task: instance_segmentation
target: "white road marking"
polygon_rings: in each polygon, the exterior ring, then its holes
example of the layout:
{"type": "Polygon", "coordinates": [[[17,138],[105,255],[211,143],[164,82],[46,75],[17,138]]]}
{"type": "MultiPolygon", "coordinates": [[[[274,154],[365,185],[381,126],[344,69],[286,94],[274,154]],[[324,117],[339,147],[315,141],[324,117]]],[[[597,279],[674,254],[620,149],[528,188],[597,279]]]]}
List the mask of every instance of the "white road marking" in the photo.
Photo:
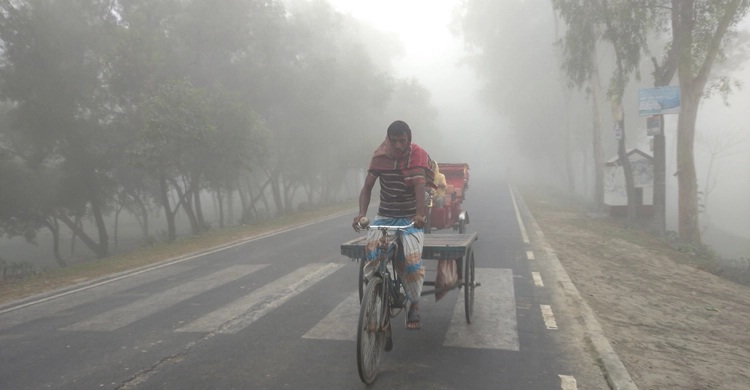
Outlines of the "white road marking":
{"type": "Polygon", "coordinates": [[[335,308],[314,327],[305,334],[302,338],[317,339],[340,340],[356,340],[356,334],[360,309],[359,295],[356,291],[351,294],[335,308]]]}
{"type": "Polygon", "coordinates": [[[167,290],[161,293],[144,298],[127,305],[102,313],[87,320],[82,321],[63,328],[65,330],[112,331],[154,314],[167,307],[178,303],[254,272],[267,265],[243,265],[230,267],[167,290]]]}
{"type": "Polygon", "coordinates": [[[543,281],[539,272],[532,272],[532,277],[536,286],[539,287],[544,287],[544,285],[543,281]]]}
{"type": "Polygon", "coordinates": [[[519,343],[512,270],[508,269],[476,268],[476,274],[482,285],[476,289],[475,294],[472,324],[466,324],[464,304],[464,295],[462,291],[454,309],[452,320],[446,335],[444,345],[453,347],[498,349],[519,351],[519,343]]]}
{"type": "Polygon", "coordinates": [[[344,264],[329,263],[325,264],[310,264],[297,270],[274,282],[263,287],[244,297],[209,314],[204,316],[177,330],[181,332],[202,332],[235,333],[246,327],[289,300],[342,267],[344,264]]]}
{"type": "Polygon", "coordinates": [[[555,318],[552,311],[551,307],[548,305],[540,305],[541,310],[545,324],[548,329],[554,330],[558,329],[555,318]]]}
{"type": "Polygon", "coordinates": [[[564,390],[577,390],[577,383],[576,379],[572,376],[564,375],[559,375],[559,376],[561,380],[561,389],[564,390]]]}
{"type": "Polygon", "coordinates": [[[121,279],[89,288],[87,294],[56,294],[54,299],[37,300],[34,305],[28,305],[22,308],[0,312],[0,331],[4,330],[13,326],[43,318],[53,316],[60,312],[98,300],[105,296],[110,296],[136,288],[163,278],[168,278],[193,267],[175,267],[162,269],[157,272],[145,273],[135,284],[135,279],[121,279]]]}
{"type": "Polygon", "coordinates": [[[515,210],[515,214],[517,219],[524,244],[530,244],[530,242],[525,226],[521,217],[519,209],[517,205],[516,199],[511,184],[508,185],[511,196],[513,204],[515,210]]]}
{"type": "Polygon", "coordinates": [[[528,251],[526,252],[527,254],[527,259],[529,260],[533,260],[535,259],[533,251],[528,251]]]}

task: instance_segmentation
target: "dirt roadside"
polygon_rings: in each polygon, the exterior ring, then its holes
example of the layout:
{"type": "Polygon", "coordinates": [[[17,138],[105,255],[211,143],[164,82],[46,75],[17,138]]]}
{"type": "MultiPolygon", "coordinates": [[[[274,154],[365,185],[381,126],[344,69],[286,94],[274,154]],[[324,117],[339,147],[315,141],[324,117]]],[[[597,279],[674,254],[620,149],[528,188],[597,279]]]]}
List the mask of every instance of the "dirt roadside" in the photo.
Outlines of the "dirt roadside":
{"type": "Polygon", "coordinates": [[[623,227],[620,222],[604,217],[593,217],[577,205],[540,195],[539,191],[522,191],[525,203],[543,232],[544,236],[580,294],[594,313],[607,339],[639,389],[750,389],[750,288],[721,278],[700,269],[691,255],[673,250],[667,243],[642,231],[623,227]]]}

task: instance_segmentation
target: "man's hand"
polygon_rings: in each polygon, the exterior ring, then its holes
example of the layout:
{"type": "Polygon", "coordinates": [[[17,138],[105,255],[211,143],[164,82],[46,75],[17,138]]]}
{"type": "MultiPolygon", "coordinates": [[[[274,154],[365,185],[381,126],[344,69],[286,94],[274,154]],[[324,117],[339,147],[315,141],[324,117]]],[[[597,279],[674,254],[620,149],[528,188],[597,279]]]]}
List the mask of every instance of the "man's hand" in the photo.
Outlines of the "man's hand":
{"type": "Polygon", "coordinates": [[[426,219],[422,214],[418,213],[417,213],[413,219],[415,227],[420,228],[420,229],[424,227],[426,219]]]}
{"type": "Polygon", "coordinates": [[[359,215],[358,215],[354,218],[352,226],[355,232],[359,232],[362,230],[359,224],[359,221],[366,216],[361,214],[359,215]]]}

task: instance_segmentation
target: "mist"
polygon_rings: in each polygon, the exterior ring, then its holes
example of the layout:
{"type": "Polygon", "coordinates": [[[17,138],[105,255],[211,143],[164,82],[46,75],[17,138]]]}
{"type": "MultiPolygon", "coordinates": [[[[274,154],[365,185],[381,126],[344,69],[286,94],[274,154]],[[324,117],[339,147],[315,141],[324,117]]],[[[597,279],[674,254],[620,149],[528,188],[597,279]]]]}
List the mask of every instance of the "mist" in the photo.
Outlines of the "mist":
{"type": "MultiPolygon", "coordinates": [[[[502,115],[503,108],[486,98],[487,78],[482,76],[471,58],[477,52],[468,46],[459,26],[462,9],[460,1],[414,1],[407,4],[396,1],[378,2],[335,0],[331,3],[341,12],[350,14],[398,37],[404,44],[403,56],[392,62],[397,75],[417,78],[431,93],[431,102],[438,111],[437,124],[444,144],[436,145],[423,138],[423,129],[416,129],[416,142],[428,143],[433,158],[440,161],[465,161],[470,163],[473,173],[479,175],[502,175],[512,171],[516,180],[544,184],[544,175],[523,168],[533,165],[536,157],[517,154],[516,136],[511,129],[514,118],[502,115]]],[[[743,64],[723,73],[742,85],[725,99],[717,94],[703,100],[696,125],[695,155],[699,191],[705,200],[700,218],[706,242],[724,256],[750,256],[750,177],[750,111],[743,108],[750,107],[750,66],[743,64]],[[744,239],[744,244],[728,243],[724,235],[735,235],[744,239]],[[732,146],[716,146],[727,138],[732,146]]],[[[554,60],[558,49],[552,45],[563,29],[560,22],[553,19],[549,3],[540,1],[514,2],[506,0],[504,11],[509,15],[498,18],[498,28],[506,34],[508,41],[529,42],[528,51],[549,51],[542,60],[554,60]],[[503,26],[505,21],[516,18],[522,23],[530,12],[547,21],[547,27],[535,30],[541,38],[533,39],[525,35],[530,30],[514,30],[512,26],[503,26]],[[533,45],[541,40],[550,43],[546,48],[533,45]]],[[[676,149],[677,115],[665,116],[666,158],[666,228],[673,231],[677,229],[677,208],[676,149]]],[[[650,60],[645,57],[641,72],[644,80],[632,82],[628,94],[630,101],[626,109],[630,111],[628,131],[629,146],[650,153],[650,137],[646,136],[645,119],[632,115],[636,108],[636,88],[649,88],[650,60]]],[[[609,144],[605,149],[605,160],[616,158],[617,154],[611,131],[611,115],[605,108],[603,125],[609,144]]],[[[585,123],[591,115],[588,106],[574,110],[569,107],[568,115],[580,115],[584,121],[560,117],[561,132],[563,122],[585,123]]],[[[507,78],[507,90],[523,89],[537,80],[507,78]]],[[[578,139],[581,158],[591,158],[590,139],[578,139]]],[[[526,112],[516,113],[515,117],[524,116],[549,115],[530,105],[526,112]]],[[[550,91],[563,88],[559,74],[547,79],[558,80],[548,85],[550,91]]],[[[746,17],[739,25],[740,31],[750,32],[750,17],[746,17]]],[[[576,191],[584,197],[591,196],[591,189],[578,186],[576,191]]],[[[523,60],[527,55],[509,51],[508,55],[523,60]]],[[[579,183],[593,184],[593,179],[579,178],[579,183]]],[[[614,55],[604,47],[605,55],[614,55]]],[[[563,183],[549,182],[553,186],[563,183]]]]}
{"type": "MultiPolygon", "coordinates": [[[[229,0],[221,7],[212,7],[210,2],[187,1],[170,8],[158,2],[122,3],[111,9],[91,0],[72,5],[53,0],[48,9],[31,7],[27,1],[7,3],[0,37],[3,59],[0,66],[0,256],[5,262],[32,261],[62,267],[78,259],[101,258],[137,247],[203,233],[211,229],[253,224],[288,214],[354,201],[372,151],[382,142],[389,123],[404,119],[414,131],[413,140],[439,162],[468,163],[474,178],[511,177],[514,183],[540,185],[572,194],[589,203],[595,198],[592,105],[601,111],[601,146],[606,162],[618,158],[613,114],[606,94],[594,105],[590,86],[573,87],[562,67],[565,24],[548,0],[506,1],[287,0],[266,2],[229,0]]],[[[696,123],[695,160],[703,241],[725,256],[750,257],[750,110],[750,66],[747,62],[750,20],[746,15],[727,51],[727,61],[714,67],[712,82],[724,76],[745,85],[724,96],[717,92],[701,101],[696,123]]],[[[627,148],[651,153],[645,118],[637,115],[637,89],[653,86],[651,57],[659,57],[668,37],[651,37],[648,56],[644,54],[622,93],[627,148]]],[[[677,114],[665,116],[666,159],[666,229],[678,231],[677,114]]],[[[599,81],[606,91],[613,75],[615,52],[607,43],[598,43],[599,81]]]]}
{"type": "MultiPolygon", "coordinates": [[[[440,162],[469,162],[472,173],[485,175],[504,174],[517,157],[513,155],[513,146],[507,122],[490,104],[481,100],[480,93],[483,85],[476,72],[468,63],[464,40],[455,30],[459,1],[417,1],[403,2],[390,0],[379,2],[339,0],[330,0],[331,4],[340,12],[350,15],[397,39],[401,49],[391,63],[394,74],[398,77],[415,79],[429,90],[431,103],[436,109],[436,125],[432,128],[413,127],[414,141],[427,149],[433,159],[440,162]]],[[[401,118],[385,118],[384,123],[394,119],[402,119],[410,123],[409,117],[401,118]]]]}

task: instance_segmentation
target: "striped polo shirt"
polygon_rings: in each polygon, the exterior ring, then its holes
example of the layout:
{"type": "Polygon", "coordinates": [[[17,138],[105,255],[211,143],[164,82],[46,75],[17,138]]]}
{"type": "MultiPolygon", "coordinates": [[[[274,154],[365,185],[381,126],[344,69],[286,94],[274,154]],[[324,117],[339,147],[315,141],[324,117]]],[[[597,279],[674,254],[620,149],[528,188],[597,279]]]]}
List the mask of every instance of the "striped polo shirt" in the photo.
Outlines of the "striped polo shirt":
{"type": "Polygon", "coordinates": [[[375,170],[369,170],[370,173],[379,178],[381,188],[380,193],[380,204],[378,214],[385,217],[396,218],[413,218],[416,214],[416,200],[413,187],[410,187],[405,184],[404,177],[401,170],[391,170],[387,171],[375,170]]]}

